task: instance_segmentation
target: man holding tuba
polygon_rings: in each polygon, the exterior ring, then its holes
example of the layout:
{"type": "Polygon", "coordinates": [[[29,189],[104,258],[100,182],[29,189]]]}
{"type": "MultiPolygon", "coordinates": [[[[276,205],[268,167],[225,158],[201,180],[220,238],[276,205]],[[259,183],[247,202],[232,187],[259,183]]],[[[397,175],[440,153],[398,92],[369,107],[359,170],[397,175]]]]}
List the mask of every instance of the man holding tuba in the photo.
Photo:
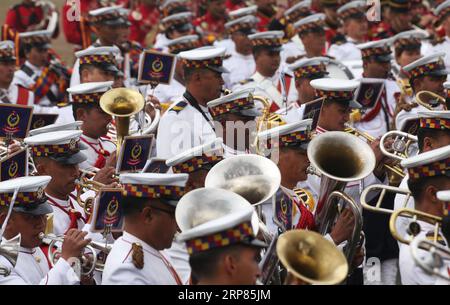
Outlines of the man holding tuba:
{"type": "Polygon", "coordinates": [[[79,277],[71,267],[68,259],[79,257],[84,247],[89,243],[91,239],[84,239],[87,233],[72,228],[66,232],[62,248],[61,257],[52,269],[49,269],[49,262],[46,254],[39,247],[42,242],[38,235],[45,230],[47,215],[53,212],[52,206],[47,202],[48,198],[43,191],[51,180],[51,176],[36,176],[34,177],[23,177],[5,181],[0,183],[0,222],[5,229],[2,236],[3,240],[9,240],[20,234],[20,248],[15,266],[3,256],[0,255],[0,265],[9,268],[11,272],[8,276],[0,276],[0,285],[38,285],[73,285],[81,283],[79,277]],[[12,201],[15,192],[17,192],[16,200],[12,201]]]}
{"type": "MultiPolygon", "coordinates": [[[[414,199],[416,211],[422,212],[439,217],[444,217],[444,202],[437,198],[437,192],[449,189],[450,187],[449,169],[450,159],[450,144],[443,147],[409,158],[401,162],[402,166],[407,168],[409,176],[408,185],[414,199]]],[[[408,285],[421,284],[435,284],[438,277],[427,274],[420,268],[416,266],[411,254],[409,244],[400,244],[399,260],[400,272],[402,284],[408,285]]],[[[441,228],[436,234],[434,225],[428,222],[420,220],[416,220],[413,227],[410,224],[412,238],[424,238],[430,240],[435,240],[440,244],[448,247],[449,243],[442,233],[441,228]]],[[[424,255],[428,254],[419,249],[424,255]]]]}

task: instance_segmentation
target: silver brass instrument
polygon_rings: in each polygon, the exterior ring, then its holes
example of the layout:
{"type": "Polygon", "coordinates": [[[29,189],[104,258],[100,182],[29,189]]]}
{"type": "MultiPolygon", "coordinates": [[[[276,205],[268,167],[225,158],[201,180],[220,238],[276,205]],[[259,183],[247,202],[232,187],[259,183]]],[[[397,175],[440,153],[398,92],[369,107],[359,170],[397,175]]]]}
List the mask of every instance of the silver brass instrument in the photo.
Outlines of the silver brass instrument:
{"type": "Polygon", "coordinates": [[[345,280],[349,270],[347,260],[341,251],[332,243],[319,234],[315,232],[304,230],[291,230],[280,235],[277,245],[277,253],[281,262],[288,270],[287,284],[292,281],[293,276],[296,282],[302,284],[308,284],[331,285],[338,284],[345,280]]]}
{"type": "MultiPolygon", "coordinates": [[[[84,252],[81,258],[81,263],[82,267],[89,267],[88,271],[82,271],[81,274],[86,275],[90,274],[95,271],[103,272],[104,266],[104,262],[100,262],[97,257],[96,249],[107,255],[108,255],[111,250],[112,246],[104,243],[92,241],[84,248],[93,256],[87,256],[84,252]]],[[[39,235],[39,238],[48,244],[50,250],[54,247],[56,242],[64,243],[64,237],[51,234],[45,235],[42,231],[39,235]]],[[[57,251],[48,251],[48,259],[53,268],[57,260],[57,256],[61,253],[58,249],[57,251]]]]}
{"type": "MultiPolygon", "coordinates": [[[[18,257],[21,240],[21,236],[19,233],[17,236],[0,244],[0,256],[3,256],[14,268],[16,264],[18,257]]],[[[7,276],[11,273],[10,269],[0,265],[0,276],[7,276]]]]}
{"type": "Polygon", "coordinates": [[[429,274],[437,276],[441,278],[450,282],[450,276],[447,268],[450,268],[450,248],[423,238],[414,238],[410,244],[410,248],[412,256],[416,264],[426,272],[429,274]],[[421,255],[419,249],[427,251],[426,255],[421,255]]]}
{"type": "MultiPolygon", "coordinates": [[[[385,133],[381,138],[380,143],[380,149],[383,154],[388,157],[395,160],[401,161],[412,156],[411,145],[417,144],[418,140],[417,136],[412,135],[408,133],[396,130],[385,133]],[[391,145],[391,147],[386,147],[387,145],[386,140],[392,137],[394,141],[391,145]]],[[[417,154],[417,150],[412,152],[417,154]]]]}
{"type": "Polygon", "coordinates": [[[346,196],[343,192],[348,182],[358,181],[368,176],[374,170],[376,161],[374,154],[370,146],[359,138],[345,132],[334,131],[321,134],[313,138],[307,149],[307,153],[312,167],[321,173],[320,191],[315,216],[316,225],[322,235],[327,233],[331,226],[336,220],[338,204],[335,199],[339,201],[343,200],[355,214],[355,224],[354,233],[348,243],[347,258],[350,263],[358,245],[360,240],[360,232],[356,233],[359,224],[362,224],[362,216],[359,208],[350,197],[346,196]]]}

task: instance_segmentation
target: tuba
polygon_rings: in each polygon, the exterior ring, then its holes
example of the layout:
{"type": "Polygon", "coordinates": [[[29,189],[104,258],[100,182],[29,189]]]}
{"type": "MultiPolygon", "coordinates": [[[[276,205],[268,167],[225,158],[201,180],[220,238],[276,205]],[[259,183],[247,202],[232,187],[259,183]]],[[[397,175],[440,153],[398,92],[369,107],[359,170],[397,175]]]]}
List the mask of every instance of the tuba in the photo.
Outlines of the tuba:
{"type": "Polygon", "coordinates": [[[346,250],[347,261],[351,263],[355,252],[360,240],[362,225],[362,214],[360,208],[353,199],[348,196],[343,192],[348,182],[357,181],[366,177],[375,169],[375,156],[370,146],[359,138],[345,132],[334,131],[321,134],[313,138],[307,149],[307,154],[313,168],[317,171],[321,173],[320,190],[315,216],[316,225],[322,235],[328,233],[335,222],[338,215],[338,202],[343,200],[352,211],[355,217],[355,224],[352,236],[348,241],[348,246],[346,250]]]}
{"type": "Polygon", "coordinates": [[[304,284],[334,285],[343,282],[347,275],[349,270],[347,261],[343,253],[331,242],[326,239],[321,235],[315,232],[304,230],[291,230],[280,235],[278,241],[276,251],[281,262],[288,271],[287,283],[294,281],[304,284]]]}
{"type": "MultiPolygon", "coordinates": [[[[14,268],[16,264],[18,257],[21,240],[21,236],[19,233],[17,236],[0,244],[0,256],[3,256],[14,268]]],[[[12,271],[8,268],[1,266],[0,267],[0,275],[4,276],[8,276],[11,272],[12,271]]]]}
{"type": "Polygon", "coordinates": [[[102,96],[99,103],[102,110],[114,117],[116,126],[117,146],[117,156],[119,152],[124,140],[124,137],[129,134],[130,117],[143,110],[145,102],[143,96],[136,90],[125,88],[116,88],[108,91],[104,94],[102,96]]]}
{"type": "Polygon", "coordinates": [[[414,238],[410,244],[411,254],[416,264],[426,272],[429,274],[437,276],[441,278],[450,282],[450,274],[447,270],[447,266],[450,262],[450,248],[423,238],[414,238]],[[422,255],[419,251],[419,249],[427,251],[426,255],[422,255]]]}

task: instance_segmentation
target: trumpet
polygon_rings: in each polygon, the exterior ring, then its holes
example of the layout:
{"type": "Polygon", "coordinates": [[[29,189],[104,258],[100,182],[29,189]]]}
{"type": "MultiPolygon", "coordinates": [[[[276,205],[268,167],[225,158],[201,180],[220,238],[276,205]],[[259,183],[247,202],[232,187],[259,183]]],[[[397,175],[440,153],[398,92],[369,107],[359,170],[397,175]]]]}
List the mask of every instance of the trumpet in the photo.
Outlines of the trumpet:
{"type": "MultiPolygon", "coordinates": [[[[388,132],[383,135],[380,141],[380,149],[383,154],[388,157],[396,160],[401,161],[411,156],[411,145],[418,143],[418,139],[416,136],[400,131],[394,130],[388,132]],[[390,137],[395,137],[393,142],[390,148],[393,152],[388,151],[386,140],[390,137]]],[[[417,149],[415,152],[417,153],[417,149]]]]}
{"type": "MultiPolygon", "coordinates": [[[[368,141],[369,143],[373,143],[376,139],[372,136],[369,134],[365,132],[363,132],[347,124],[346,127],[345,132],[352,134],[358,137],[362,137],[368,141]]],[[[402,178],[406,176],[403,170],[399,165],[391,166],[387,164],[383,164],[383,166],[394,174],[402,178]]],[[[381,145],[382,141],[381,143],[380,141],[380,147],[381,145]]]]}
{"type": "MultiPolygon", "coordinates": [[[[93,256],[89,256],[84,253],[81,258],[81,265],[86,268],[89,267],[88,271],[82,271],[81,274],[86,275],[90,274],[94,271],[102,272],[104,268],[104,260],[100,261],[97,257],[96,249],[107,256],[112,249],[112,245],[107,244],[99,242],[92,241],[84,248],[93,256]]],[[[42,231],[39,235],[39,238],[44,242],[48,244],[50,250],[54,248],[56,242],[64,243],[64,237],[51,234],[45,235],[42,231]]],[[[53,268],[56,263],[58,254],[59,256],[61,252],[58,250],[56,251],[48,251],[48,259],[53,268]]]]}
{"type": "Polygon", "coordinates": [[[446,265],[444,261],[450,262],[450,248],[444,246],[426,239],[422,238],[414,238],[410,244],[411,250],[411,254],[416,264],[426,272],[439,277],[450,282],[450,276],[447,270],[446,265]],[[426,250],[429,255],[425,257],[419,253],[419,249],[426,250]]]}
{"type": "Polygon", "coordinates": [[[421,229],[420,224],[416,221],[420,220],[428,223],[434,225],[434,242],[438,241],[439,232],[442,224],[442,217],[437,216],[422,212],[417,210],[406,208],[402,208],[393,212],[390,218],[389,226],[392,236],[398,241],[405,244],[410,244],[412,238],[406,239],[398,232],[396,224],[399,217],[403,217],[412,218],[413,220],[409,225],[408,232],[414,237],[420,233],[421,229]]]}
{"type": "Polygon", "coordinates": [[[90,215],[92,212],[93,205],[94,203],[95,197],[101,189],[105,187],[105,185],[99,182],[87,179],[87,178],[82,176],[81,178],[76,180],[75,183],[77,187],[77,191],[76,198],[77,203],[83,208],[86,215],[90,215]],[[84,201],[81,198],[83,188],[84,189],[91,190],[95,192],[95,196],[86,198],[84,201]]]}
{"type": "Polygon", "coordinates": [[[436,109],[439,105],[443,105],[443,110],[447,110],[445,98],[433,92],[423,90],[418,92],[415,96],[415,101],[420,105],[428,109],[429,110],[436,110],[436,109]],[[422,99],[427,96],[431,97],[427,103],[422,99]]]}

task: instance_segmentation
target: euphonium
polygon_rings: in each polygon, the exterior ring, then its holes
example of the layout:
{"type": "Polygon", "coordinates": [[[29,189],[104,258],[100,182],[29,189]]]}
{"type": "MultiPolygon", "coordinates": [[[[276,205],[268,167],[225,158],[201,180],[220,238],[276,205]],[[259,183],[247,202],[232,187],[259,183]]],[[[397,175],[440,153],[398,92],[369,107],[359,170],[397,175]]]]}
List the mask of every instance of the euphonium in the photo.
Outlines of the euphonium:
{"type": "Polygon", "coordinates": [[[426,272],[439,277],[450,282],[450,275],[447,269],[450,263],[450,248],[447,247],[438,243],[436,243],[424,238],[414,238],[410,244],[411,254],[416,264],[426,272]],[[428,252],[425,256],[420,253],[419,249],[424,250],[428,252]]]}
{"type": "Polygon", "coordinates": [[[408,133],[396,130],[393,130],[386,133],[381,137],[380,144],[380,149],[383,154],[388,157],[395,160],[401,161],[412,156],[411,153],[411,145],[417,144],[418,140],[417,136],[412,135],[408,133]],[[394,141],[391,146],[392,147],[387,148],[386,140],[390,137],[394,137],[395,135],[394,141]],[[393,152],[388,151],[392,150],[393,152]]]}
{"type": "MultiPolygon", "coordinates": [[[[10,240],[5,241],[0,244],[0,256],[2,256],[14,267],[16,266],[21,240],[21,236],[19,233],[18,235],[10,240]]],[[[8,276],[11,272],[12,271],[8,268],[1,266],[0,267],[0,275],[4,276],[8,276]]]]}
{"type": "Polygon", "coordinates": [[[419,91],[415,96],[415,101],[420,105],[428,109],[429,110],[436,110],[436,106],[443,105],[443,110],[447,110],[445,98],[433,92],[422,90],[424,91],[419,91]],[[427,95],[431,97],[431,99],[427,102],[426,102],[422,99],[427,95]]]}
{"type": "Polygon", "coordinates": [[[145,103],[144,97],[136,90],[125,88],[116,88],[108,91],[104,94],[102,96],[99,103],[102,110],[114,117],[116,126],[117,142],[117,155],[118,155],[124,139],[129,133],[130,117],[142,110],[143,110],[145,103]]]}
{"type": "MultiPolygon", "coordinates": [[[[345,133],[346,132],[352,134],[358,137],[360,136],[367,140],[370,143],[374,142],[376,139],[372,136],[365,132],[363,132],[349,125],[346,125],[345,133]]],[[[402,178],[406,176],[405,175],[402,168],[401,167],[397,165],[393,166],[387,165],[389,164],[384,164],[383,166],[394,174],[397,175],[402,178]]]]}
{"type": "Polygon", "coordinates": [[[313,138],[307,149],[307,153],[312,167],[321,173],[320,191],[315,216],[316,225],[319,229],[318,231],[323,235],[327,233],[331,230],[331,226],[335,223],[338,212],[338,206],[336,201],[344,200],[355,215],[355,224],[352,236],[348,242],[350,246],[347,247],[346,254],[348,261],[351,262],[360,240],[361,227],[362,223],[362,216],[358,206],[353,200],[342,192],[345,189],[347,182],[358,181],[366,177],[372,172],[375,167],[375,156],[370,146],[360,139],[345,132],[334,131],[321,134],[313,138]]]}
{"type": "Polygon", "coordinates": [[[288,271],[287,284],[293,281],[302,284],[308,284],[331,285],[338,284],[345,280],[349,270],[347,260],[341,251],[332,243],[319,234],[315,232],[304,230],[291,230],[280,235],[277,244],[277,253],[281,262],[288,271]]]}

